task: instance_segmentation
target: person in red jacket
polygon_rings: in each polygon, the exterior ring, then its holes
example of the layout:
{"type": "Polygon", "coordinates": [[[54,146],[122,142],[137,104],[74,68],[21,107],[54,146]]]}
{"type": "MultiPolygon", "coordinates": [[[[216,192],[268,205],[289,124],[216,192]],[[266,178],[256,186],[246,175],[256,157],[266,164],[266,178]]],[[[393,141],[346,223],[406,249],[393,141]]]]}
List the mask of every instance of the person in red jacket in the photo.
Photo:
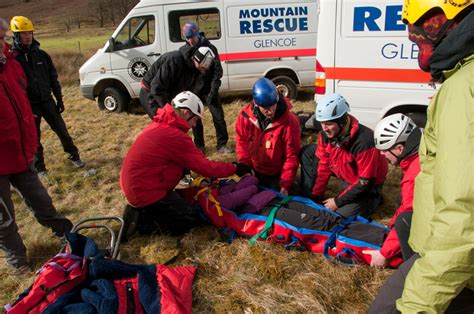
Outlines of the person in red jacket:
{"type": "Polygon", "coordinates": [[[359,214],[366,217],[370,216],[382,201],[381,191],[388,169],[387,161],[375,147],[372,130],[360,124],[356,118],[348,114],[349,106],[344,97],[339,94],[329,94],[322,98],[317,105],[315,114],[316,118],[321,124],[323,131],[319,133],[317,147],[313,144],[304,148],[302,153],[301,188],[301,194],[306,197],[311,197],[314,201],[323,203],[325,207],[338,213],[344,217],[348,217],[359,214]],[[333,198],[323,198],[331,175],[338,177],[342,182],[343,191],[333,198]]]}
{"type": "Polygon", "coordinates": [[[199,220],[194,210],[174,189],[182,177],[185,170],[189,169],[201,175],[208,177],[226,177],[234,174],[241,175],[251,171],[243,165],[208,160],[205,156],[193,143],[192,139],[187,133],[202,117],[204,107],[199,97],[188,91],[180,93],[169,103],[158,110],[153,122],[141,132],[129,150],[124,160],[120,175],[120,183],[121,189],[131,206],[127,206],[124,213],[125,227],[126,234],[123,241],[137,230],[141,233],[152,233],[158,230],[162,233],[169,233],[173,235],[181,235],[198,224],[199,220]],[[156,219],[145,219],[148,214],[156,219]]]}
{"type": "Polygon", "coordinates": [[[380,150],[382,155],[393,165],[399,165],[403,172],[403,177],[400,183],[401,191],[400,206],[396,211],[389,224],[391,230],[384,242],[383,247],[379,250],[370,250],[362,252],[371,256],[371,266],[380,267],[386,266],[388,260],[396,256],[402,254],[403,260],[407,260],[414,254],[408,244],[409,231],[413,209],[414,181],[420,170],[420,166],[418,153],[418,149],[421,138],[421,131],[410,118],[400,113],[389,116],[380,121],[375,128],[374,135],[375,144],[376,148],[380,150]]]}
{"type": "Polygon", "coordinates": [[[6,260],[9,265],[20,271],[27,269],[26,248],[18,232],[18,227],[15,221],[14,207],[11,196],[11,185],[18,190],[39,223],[52,229],[56,235],[61,236],[72,228],[72,224],[69,220],[58,214],[46,189],[42,184],[32,166],[33,160],[37,150],[37,137],[35,123],[31,108],[26,94],[27,80],[21,66],[10,52],[5,42],[8,25],[4,19],[0,18],[0,248],[6,252],[6,260]]]}
{"type": "Polygon", "coordinates": [[[254,170],[260,184],[277,190],[286,196],[293,184],[299,164],[300,136],[299,120],[290,110],[292,106],[289,100],[281,95],[272,81],[262,77],[256,81],[253,88],[253,100],[240,111],[235,125],[236,135],[236,148],[239,162],[249,166],[254,170]]]}

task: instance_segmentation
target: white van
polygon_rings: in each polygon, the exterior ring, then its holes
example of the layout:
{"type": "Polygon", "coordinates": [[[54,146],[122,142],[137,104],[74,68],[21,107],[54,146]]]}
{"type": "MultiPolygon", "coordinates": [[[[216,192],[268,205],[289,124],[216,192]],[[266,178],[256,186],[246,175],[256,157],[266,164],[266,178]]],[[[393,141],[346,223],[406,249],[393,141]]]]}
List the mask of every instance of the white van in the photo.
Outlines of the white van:
{"type": "Polygon", "coordinates": [[[260,77],[266,77],[274,81],[281,91],[291,98],[296,97],[297,87],[313,86],[315,71],[314,67],[316,50],[318,5],[316,0],[283,1],[279,0],[222,0],[218,1],[168,0],[141,0],[120,24],[108,42],[79,69],[81,94],[90,99],[98,98],[99,108],[118,112],[125,110],[131,98],[138,98],[140,87],[139,82],[153,63],[165,52],[179,49],[185,42],[181,35],[181,28],[187,22],[195,22],[207,37],[218,49],[224,73],[220,91],[240,91],[251,90],[255,80],[260,77]]]}
{"type": "Polygon", "coordinates": [[[351,108],[351,113],[367,126],[373,128],[381,118],[394,113],[404,113],[409,115],[420,125],[424,125],[426,118],[426,106],[436,90],[430,83],[431,76],[418,68],[418,47],[409,40],[406,26],[401,20],[403,0],[321,0],[317,44],[317,56],[315,88],[315,100],[327,93],[340,93],[346,98],[351,108]]]}

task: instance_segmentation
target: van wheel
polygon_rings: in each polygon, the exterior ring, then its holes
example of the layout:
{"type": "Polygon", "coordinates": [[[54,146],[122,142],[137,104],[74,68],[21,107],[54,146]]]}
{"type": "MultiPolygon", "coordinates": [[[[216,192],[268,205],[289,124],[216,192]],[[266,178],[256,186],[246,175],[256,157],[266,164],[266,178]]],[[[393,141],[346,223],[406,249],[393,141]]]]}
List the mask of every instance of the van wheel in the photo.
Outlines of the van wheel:
{"type": "Polygon", "coordinates": [[[130,100],[127,94],[126,96],[121,90],[114,87],[108,87],[103,90],[100,94],[98,99],[98,103],[99,109],[104,110],[111,112],[115,112],[119,113],[127,110],[127,107],[130,100]]]}
{"type": "Polygon", "coordinates": [[[420,112],[413,112],[405,114],[412,119],[415,124],[419,127],[424,128],[426,124],[427,120],[427,116],[426,113],[420,112]]]}
{"type": "Polygon", "coordinates": [[[297,86],[295,82],[290,78],[286,76],[278,76],[271,79],[276,86],[277,88],[282,94],[290,99],[295,99],[297,95],[297,86]]]}

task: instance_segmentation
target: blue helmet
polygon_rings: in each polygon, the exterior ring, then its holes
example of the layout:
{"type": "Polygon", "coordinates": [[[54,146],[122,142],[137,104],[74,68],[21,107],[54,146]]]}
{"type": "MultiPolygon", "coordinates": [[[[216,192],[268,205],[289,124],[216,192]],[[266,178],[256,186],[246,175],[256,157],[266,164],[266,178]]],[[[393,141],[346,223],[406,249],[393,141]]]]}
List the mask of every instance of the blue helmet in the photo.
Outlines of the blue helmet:
{"type": "Polygon", "coordinates": [[[316,116],[316,120],[320,122],[336,120],[342,117],[349,111],[350,111],[349,106],[346,100],[342,95],[336,93],[334,94],[329,94],[320,99],[316,106],[315,114],[316,116]]]}
{"type": "Polygon", "coordinates": [[[278,90],[272,81],[266,78],[259,78],[255,83],[253,87],[253,100],[255,105],[263,107],[268,107],[272,106],[278,102],[279,98],[278,90]]]}

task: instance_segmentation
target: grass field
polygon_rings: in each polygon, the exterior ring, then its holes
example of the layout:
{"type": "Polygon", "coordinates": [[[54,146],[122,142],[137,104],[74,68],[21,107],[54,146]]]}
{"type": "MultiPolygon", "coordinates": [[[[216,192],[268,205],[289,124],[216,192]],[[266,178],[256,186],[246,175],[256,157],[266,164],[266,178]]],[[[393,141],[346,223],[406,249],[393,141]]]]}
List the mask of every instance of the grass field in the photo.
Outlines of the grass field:
{"type": "MultiPolygon", "coordinates": [[[[238,239],[229,245],[221,242],[217,230],[211,226],[204,226],[193,230],[182,239],[182,246],[178,251],[175,238],[167,236],[137,237],[122,247],[122,260],[134,263],[155,263],[164,262],[178,253],[178,257],[173,265],[186,265],[196,261],[199,268],[193,290],[194,312],[236,313],[287,312],[349,313],[365,311],[378,289],[391,272],[390,270],[377,270],[366,266],[348,267],[332,264],[319,255],[306,252],[284,250],[282,246],[260,242],[254,247],[250,247],[247,239],[238,239]]],[[[49,172],[48,177],[43,180],[59,211],[74,221],[87,217],[102,215],[120,215],[126,202],[119,188],[119,174],[123,157],[141,129],[147,125],[149,119],[142,113],[124,114],[109,114],[99,111],[95,103],[80,97],[77,85],[64,88],[66,109],[63,116],[86,164],[86,170],[78,170],[71,167],[56,136],[44,122],[42,126],[46,161],[49,172]],[[97,170],[95,176],[87,176],[85,172],[91,169],[97,170]]],[[[60,250],[61,244],[49,231],[38,224],[19,197],[15,196],[16,215],[21,234],[27,246],[31,266],[35,269],[60,250]]],[[[9,275],[7,267],[0,265],[1,304],[11,302],[15,296],[32,283],[34,275],[16,276],[9,275]]],[[[392,168],[384,189],[385,202],[375,220],[387,223],[393,212],[400,174],[392,168]]],[[[235,146],[234,123],[238,112],[248,99],[244,97],[224,97],[224,108],[230,136],[230,144],[235,146]]],[[[204,124],[208,156],[213,159],[222,159],[215,151],[215,132],[212,126],[210,113],[206,110],[204,124]]],[[[295,110],[313,110],[312,94],[306,94],[294,103],[295,110]]],[[[333,194],[338,184],[331,184],[330,188],[333,194]]],[[[229,161],[237,159],[235,155],[225,158],[229,161]]],[[[95,233],[95,238],[104,238],[95,233]]]]}
{"type": "MultiPolygon", "coordinates": [[[[320,255],[300,251],[286,250],[282,246],[261,242],[250,248],[247,239],[237,239],[231,244],[222,243],[216,228],[208,225],[193,230],[181,239],[181,248],[176,247],[176,238],[166,236],[136,237],[121,247],[121,260],[133,263],[162,263],[177,255],[174,265],[188,265],[194,263],[198,264],[198,273],[193,288],[193,310],[197,313],[309,313],[361,313],[365,311],[381,285],[392,271],[374,269],[367,266],[346,267],[329,262],[320,255]]],[[[20,13],[40,22],[36,35],[43,48],[50,52],[58,70],[62,84],[66,109],[63,116],[82,157],[87,164],[85,169],[77,170],[70,165],[56,136],[44,122],[42,126],[42,139],[49,174],[43,180],[58,210],[75,222],[82,218],[104,215],[120,215],[126,203],[119,186],[119,175],[123,158],[137,135],[150,121],[139,109],[129,114],[109,114],[98,110],[96,104],[80,96],[77,84],[79,66],[96,50],[104,45],[114,28],[98,29],[85,24],[81,30],[73,29],[66,34],[57,14],[72,12],[86,5],[84,1],[45,0],[3,8],[3,13],[7,18],[20,13]],[[90,177],[91,168],[97,172],[90,177]]],[[[48,259],[59,251],[62,245],[47,229],[38,224],[18,195],[14,193],[15,210],[20,231],[27,247],[31,267],[36,270],[48,259]]],[[[0,261],[0,304],[8,303],[33,282],[34,274],[19,276],[11,275],[4,263],[0,261]]],[[[391,168],[384,189],[384,203],[374,219],[382,223],[388,223],[395,207],[400,175],[399,170],[391,168]]],[[[229,145],[235,145],[234,124],[239,110],[250,98],[243,96],[226,96],[223,101],[230,138],[229,145]]],[[[216,139],[210,113],[206,110],[204,122],[207,153],[211,159],[231,161],[237,160],[235,155],[225,157],[215,154],[216,139]]],[[[294,102],[294,110],[314,110],[311,92],[300,96],[299,100],[294,102]]],[[[329,188],[331,195],[337,191],[338,183],[332,182],[329,188]]],[[[105,234],[90,234],[97,239],[103,239],[105,234]]]]}

